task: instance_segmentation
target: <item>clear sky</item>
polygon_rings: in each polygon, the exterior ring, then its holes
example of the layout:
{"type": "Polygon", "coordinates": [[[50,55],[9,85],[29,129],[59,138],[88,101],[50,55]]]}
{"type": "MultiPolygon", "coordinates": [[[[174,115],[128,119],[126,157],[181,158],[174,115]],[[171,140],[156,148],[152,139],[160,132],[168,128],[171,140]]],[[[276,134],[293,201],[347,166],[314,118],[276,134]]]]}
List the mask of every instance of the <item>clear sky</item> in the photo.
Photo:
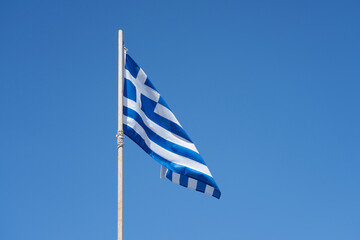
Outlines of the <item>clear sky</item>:
{"type": "Polygon", "coordinates": [[[360,69],[360,1],[86,1],[71,0],[51,1],[1,0],[0,8],[0,240],[79,240],[117,239],[117,156],[115,135],[117,128],[117,29],[123,29],[126,46],[130,54],[144,70],[167,102],[200,151],[222,192],[221,200],[179,186],[159,177],[159,164],[129,139],[125,138],[124,163],[125,170],[124,188],[124,240],[153,239],[190,240],[194,239],[279,240],[360,239],[360,69]]]}

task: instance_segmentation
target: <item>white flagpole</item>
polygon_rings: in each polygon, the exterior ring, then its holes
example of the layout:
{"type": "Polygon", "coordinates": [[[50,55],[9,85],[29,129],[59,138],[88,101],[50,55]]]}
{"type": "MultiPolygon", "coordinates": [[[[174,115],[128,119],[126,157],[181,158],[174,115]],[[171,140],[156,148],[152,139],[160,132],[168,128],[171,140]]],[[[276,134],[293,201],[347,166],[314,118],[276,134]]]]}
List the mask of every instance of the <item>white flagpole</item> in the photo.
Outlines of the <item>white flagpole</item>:
{"type": "Polygon", "coordinates": [[[118,130],[116,135],[117,139],[118,159],[118,240],[123,240],[123,149],[124,143],[123,126],[123,122],[122,118],[123,114],[123,80],[124,58],[123,32],[124,31],[120,30],[118,32],[118,130]]]}

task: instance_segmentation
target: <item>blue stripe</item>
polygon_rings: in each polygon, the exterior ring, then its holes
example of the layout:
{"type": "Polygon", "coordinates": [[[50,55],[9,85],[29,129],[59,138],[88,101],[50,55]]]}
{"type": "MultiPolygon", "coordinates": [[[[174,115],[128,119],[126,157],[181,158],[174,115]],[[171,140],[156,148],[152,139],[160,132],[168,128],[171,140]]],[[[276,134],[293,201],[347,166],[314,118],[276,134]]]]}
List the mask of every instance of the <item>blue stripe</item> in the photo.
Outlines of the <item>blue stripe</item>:
{"type": "Polygon", "coordinates": [[[145,85],[151,88],[157,92],[158,92],[154,85],[152,83],[149,79],[150,78],[147,78],[144,84],[145,85]]]}
{"type": "Polygon", "coordinates": [[[140,115],[135,111],[131,109],[124,106],[123,109],[123,114],[128,117],[134,119],[145,131],[149,139],[151,140],[163,148],[169,151],[177,154],[184,157],[191,159],[200,163],[205,164],[205,163],[200,154],[194,151],[182,146],[169,141],[163,138],[150,129],[144,122],[140,115]]]}
{"type": "Polygon", "coordinates": [[[180,182],[179,180],[180,184],[181,185],[185,187],[188,187],[188,177],[183,175],[180,175],[180,182]]]}
{"type": "Polygon", "coordinates": [[[179,174],[182,175],[196,179],[215,188],[215,189],[219,189],[215,182],[213,178],[205,174],[190,168],[171,162],[160,156],[151,150],[146,144],[143,138],[133,129],[125,124],[123,124],[123,129],[125,134],[130,138],[137,144],[147,153],[153,158],[161,164],[170,170],[179,174]]]}
{"type": "Polygon", "coordinates": [[[166,179],[167,177],[170,181],[174,180],[172,179],[173,175],[172,173],[173,173],[171,170],[167,169],[166,175],[166,179]]]}
{"type": "Polygon", "coordinates": [[[124,86],[123,95],[127,98],[132,100],[136,102],[136,88],[135,86],[130,80],[126,79],[124,81],[124,86]]]}
{"type": "Polygon", "coordinates": [[[190,142],[192,142],[188,135],[187,134],[183,129],[182,127],[171,121],[165,118],[154,112],[157,102],[154,101],[150,99],[143,95],[141,95],[141,99],[142,105],[141,103],[141,108],[146,115],[150,119],[154,122],[166,129],[185,139],[190,142]]]}
{"type": "Polygon", "coordinates": [[[216,189],[215,187],[214,192],[212,196],[216,197],[216,198],[220,199],[221,193],[219,190],[220,189],[216,189]]]}
{"type": "Polygon", "coordinates": [[[206,184],[202,182],[198,181],[196,190],[204,193],[205,192],[206,184]]]}
{"type": "Polygon", "coordinates": [[[126,53],[126,58],[125,69],[127,69],[131,74],[134,78],[136,78],[140,69],[140,68],[132,58],[127,54],[126,53]]]}

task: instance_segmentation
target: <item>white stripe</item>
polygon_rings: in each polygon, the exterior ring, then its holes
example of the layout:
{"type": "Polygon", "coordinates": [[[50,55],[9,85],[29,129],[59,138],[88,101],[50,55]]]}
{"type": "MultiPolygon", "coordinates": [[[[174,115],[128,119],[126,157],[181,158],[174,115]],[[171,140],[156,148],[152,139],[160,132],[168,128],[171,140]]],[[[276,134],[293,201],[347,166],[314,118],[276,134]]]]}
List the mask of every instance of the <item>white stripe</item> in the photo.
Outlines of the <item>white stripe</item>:
{"type": "Polygon", "coordinates": [[[174,172],[172,172],[172,182],[177,183],[175,184],[180,184],[180,174],[178,174],[174,172]]]}
{"type": "Polygon", "coordinates": [[[169,151],[163,148],[154,142],[149,139],[145,131],[134,119],[124,116],[123,123],[134,129],[143,139],[148,147],[155,153],[171,162],[190,168],[210,176],[212,177],[212,176],[207,166],[191,159],[184,157],[169,151]]]}
{"type": "Polygon", "coordinates": [[[177,120],[175,116],[169,109],[158,103],[155,108],[154,112],[171,121],[179,125],[180,127],[181,125],[178,120],[177,120]]]}
{"type": "Polygon", "coordinates": [[[214,187],[210,186],[211,185],[207,185],[206,184],[205,193],[211,195],[212,196],[214,191],[214,187]]]}
{"type": "Polygon", "coordinates": [[[160,173],[160,178],[166,178],[166,174],[168,169],[164,166],[162,165],[161,164],[160,173]]]}
{"type": "Polygon", "coordinates": [[[197,184],[198,181],[195,179],[189,177],[188,180],[188,188],[195,190],[196,190],[197,184]]]}
{"type": "MultiPolygon", "coordinates": [[[[147,78],[147,76],[145,72],[144,72],[142,68],[139,68],[139,71],[136,77],[136,78],[140,83],[144,84],[147,78]]],[[[130,75],[132,76],[131,73],[130,75]]]]}
{"type": "MultiPolygon", "coordinates": [[[[148,127],[158,135],[167,140],[171,142],[179,145],[189,149],[198,153],[198,152],[194,144],[171,132],[166,129],[163,128],[159,125],[150,120],[139,107],[137,103],[125,97],[124,97],[123,105],[137,112],[141,117],[147,127],[148,127]]],[[[128,117],[126,116],[124,115],[124,117],[128,117]]]]}

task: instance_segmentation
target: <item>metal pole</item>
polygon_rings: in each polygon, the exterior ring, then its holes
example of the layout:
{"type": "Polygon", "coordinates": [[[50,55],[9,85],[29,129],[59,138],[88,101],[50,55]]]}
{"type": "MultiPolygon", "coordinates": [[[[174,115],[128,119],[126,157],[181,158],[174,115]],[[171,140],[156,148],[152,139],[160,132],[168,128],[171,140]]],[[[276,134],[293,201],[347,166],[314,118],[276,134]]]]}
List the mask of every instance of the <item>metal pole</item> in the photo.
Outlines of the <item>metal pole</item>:
{"type": "Polygon", "coordinates": [[[123,80],[124,58],[123,32],[124,31],[120,30],[118,32],[118,130],[116,135],[117,139],[118,159],[118,240],[123,240],[123,148],[124,144],[123,125],[122,117],[123,115],[123,80]]]}

